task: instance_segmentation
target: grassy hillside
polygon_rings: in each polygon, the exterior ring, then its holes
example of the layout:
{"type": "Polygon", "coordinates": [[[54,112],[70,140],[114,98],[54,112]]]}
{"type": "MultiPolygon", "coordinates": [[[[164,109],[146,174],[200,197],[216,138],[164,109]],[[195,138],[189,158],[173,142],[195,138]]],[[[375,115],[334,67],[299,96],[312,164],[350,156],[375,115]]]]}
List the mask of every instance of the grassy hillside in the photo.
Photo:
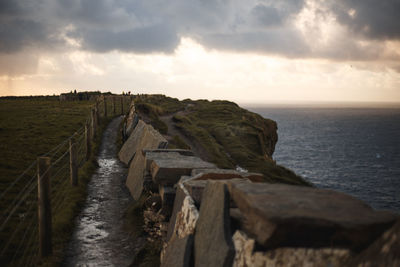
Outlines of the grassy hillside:
{"type": "MultiPolygon", "coordinates": [[[[0,207],[2,211],[0,225],[11,214],[9,221],[4,225],[0,232],[0,263],[7,265],[12,261],[21,265],[31,264],[58,265],[62,257],[62,251],[73,229],[74,219],[86,197],[86,185],[96,167],[95,157],[101,137],[101,132],[113,115],[111,111],[111,100],[108,104],[108,117],[101,119],[90,160],[85,163],[84,156],[85,146],[82,128],[90,114],[90,109],[95,102],[83,101],[59,101],[57,97],[36,97],[30,98],[0,99],[0,193],[0,207]],[[37,226],[37,213],[36,158],[45,154],[51,157],[53,164],[59,157],[60,159],[51,169],[51,198],[53,225],[53,257],[39,263],[37,256],[38,247],[37,226]],[[79,160],[81,164],[79,171],[79,183],[78,187],[72,187],[69,182],[69,169],[68,138],[78,130],[78,135],[75,139],[79,149],[79,160]],[[32,189],[23,199],[25,193],[21,195],[27,185],[32,189]],[[20,174],[30,166],[33,166],[24,174],[20,174]],[[13,206],[17,207],[16,212],[12,213],[13,206]]],[[[120,113],[120,101],[117,101],[117,112],[120,113]]],[[[103,115],[103,106],[99,105],[100,114],[103,115]]]]}
{"type": "Polygon", "coordinates": [[[228,101],[186,100],[181,101],[161,95],[144,95],[136,97],[135,102],[138,112],[156,128],[162,133],[170,136],[169,140],[174,146],[183,148],[196,147],[201,153],[202,158],[214,163],[221,168],[235,168],[239,166],[253,172],[259,172],[263,174],[266,182],[308,185],[302,178],[286,168],[275,163],[272,157],[278,137],[277,132],[277,126],[275,121],[263,118],[259,115],[241,108],[236,104],[228,101]],[[179,135],[174,133],[178,131],[179,135]]]}

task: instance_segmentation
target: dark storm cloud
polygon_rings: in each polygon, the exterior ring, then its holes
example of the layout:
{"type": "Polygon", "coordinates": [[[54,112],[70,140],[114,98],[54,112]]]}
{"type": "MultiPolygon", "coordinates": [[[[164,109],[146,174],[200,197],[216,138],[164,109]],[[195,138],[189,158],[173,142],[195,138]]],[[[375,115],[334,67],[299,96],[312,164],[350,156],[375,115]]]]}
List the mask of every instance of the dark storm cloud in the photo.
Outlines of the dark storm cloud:
{"type": "Polygon", "coordinates": [[[339,22],[355,34],[350,38],[345,39],[331,48],[319,51],[312,49],[307,45],[312,37],[302,35],[294,25],[293,20],[308,4],[303,0],[249,0],[245,1],[235,0],[99,0],[0,0],[0,53],[15,53],[30,49],[38,51],[65,50],[71,45],[66,37],[72,37],[80,42],[80,49],[100,53],[116,50],[128,52],[141,53],[161,52],[170,53],[178,46],[180,37],[191,37],[207,47],[213,49],[277,54],[290,57],[321,57],[341,59],[348,59],[352,57],[370,59],[370,50],[355,45],[355,38],[365,38],[373,40],[386,39],[400,39],[400,31],[398,25],[398,14],[400,14],[400,1],[383,0],[379,1],[371,0],[358,1],[352,0],[318,2],[328,8],[324,11],[334,15],[339,22]]]}
{"type": "Polygon", "coordinates": [[[289,57],[296,57],[299,55],[307,54],[310,52],[307,46],[303,41],[302,37],[298,33],[294,31],[293,32],[284,30],[271,30],[267,32],[256,32],[236,34],[212,34],[204,36],[200,41],[207,46],[216,48],[222,50],[228,50],[250,52],[263,52],[267,51],[273,54],[283,54],[289,57]]]}
{"type": "Polygon", "coordinates": [[[106,52],[110,50],[116,50],[128,52],[148,53],[161,51],[166,52],[173,52],[175,48],[179,43],[179,39],[176,33],[170,27],[163,25],[155,25],[153,26],[125,31],[113,32],[101,30],[88,31],[82,34],[83,46],[89,50],[99,52],[106,52]]]}
{"type": "Polygon", "coordinates": [[[339,22],[349,27],[354,33],[363,35],[369,38],[376,39],[400,39],[400,0],[378,0],[380,1],[372,0],[341,0],[333,2],[331,9],[336,15],[339,22]]]}

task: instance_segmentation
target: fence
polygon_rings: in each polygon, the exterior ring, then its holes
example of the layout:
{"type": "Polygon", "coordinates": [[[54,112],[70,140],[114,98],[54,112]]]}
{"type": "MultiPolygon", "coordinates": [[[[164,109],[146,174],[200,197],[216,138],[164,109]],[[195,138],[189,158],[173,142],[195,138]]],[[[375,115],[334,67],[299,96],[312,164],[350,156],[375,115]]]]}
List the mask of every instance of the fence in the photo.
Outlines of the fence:
{"type": "Polygon", "coordinates": [[[7,207],[0,214],[0,262],[5,265],[22,266],[35,265],[42,258],[52,254],[52,233],[61,223],[54,218],[62,218],[63,208],[70,203],[70,195],[79,183],[78,170],[90,159],[93,152],[92,146],[94,139],[99,132],[98,128],[101,118],[123,114],[129,107],[130,97],[119,97],[118,102],[114,96],[105,97],[101,96],[95,103],[85,124],[72,135],[48,152],[40,156],[34,161],[0,193],[0,203],[7,207]],[[120,110],[115,106],[120,103],[120,110]]]}

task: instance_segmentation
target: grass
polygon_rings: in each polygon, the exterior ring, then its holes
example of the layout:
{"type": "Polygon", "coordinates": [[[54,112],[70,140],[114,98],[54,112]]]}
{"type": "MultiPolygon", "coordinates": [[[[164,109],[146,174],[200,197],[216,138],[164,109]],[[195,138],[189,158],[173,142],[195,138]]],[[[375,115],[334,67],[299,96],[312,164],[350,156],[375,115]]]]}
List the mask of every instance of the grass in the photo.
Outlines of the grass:
{"type": "MultiPolygon", "coordinates": [[[[138,111],[146,115],[153,121],[159,120],[158,116],[169,114],[173,114],[174,126],[178,128],[182,134],[200,144],[207,152],[209,161],[214,163],[220,168],[234,169],[239,166],[253,172],[259,172],[263,174],[266,182],[305,185],[310,185],[304,179],[285,167],[276,164],[272,157],[278,137],[277,132],[277,125],[275,121],[266,119],[255,113],[248,111],[229,101],[215,101],[199,100],[195,101],[188,99],[181,101],[161,95],[148,95],[135,98],[135,104],[140,107],[138,111]]],[[[172,147],[185,146],[178,140],[172,142],[172,147]]]]}
{"type": "MultiPolygon", "coordinates": [[[[84,162],[84,138],[76,139],[80,153],[81,168],[79,170],[79,184],[76,188],[69,185],[69,178],[68,153],[64,154],[68,149],[68,141],[55,152],[52,162],[60,156],[65,155],[51,170],[53,241],[53,256],[37,262],[37,194],[36,186],[27,196],[0,234],[1,252],[0,261],[6,265],[14,265],[18,263],[51,266],[58,266],[62,259],[64,248],[70,237],[74,224],[74,220],[86,198],[86,186],[97,166],[95,158],[101,138],[102,131],[111,118],[112,110],[112,101],[107,101],[108,119],[102,119],[95,140],[90,161],[84,162]]],[[[1,193],[39,156],[48,152],[66,139],[79,129],[83,126],[90,113],[90,108],[95,103],[87,101],[65,101],[61,102],[55,97],[37,97],[29,98],[0,99],[0,187],[1,193]]],[[[33,178],[33,187],[36,180],[35,175],[36,167],[34,163],[32,168],[0,200],[0,207],[4,212],[1,218],[9,213],[9,209],[20,196],[18,195],[22,188],[33,178]]],[[[121,113],[120,101],[116,101],[116,112],[121,113]]],[[[104,104],[98,106],[100,115],[104,113],[104,104]]],[[[124,107],[126,112],[129,100],[125,99],[124,107]]]]}

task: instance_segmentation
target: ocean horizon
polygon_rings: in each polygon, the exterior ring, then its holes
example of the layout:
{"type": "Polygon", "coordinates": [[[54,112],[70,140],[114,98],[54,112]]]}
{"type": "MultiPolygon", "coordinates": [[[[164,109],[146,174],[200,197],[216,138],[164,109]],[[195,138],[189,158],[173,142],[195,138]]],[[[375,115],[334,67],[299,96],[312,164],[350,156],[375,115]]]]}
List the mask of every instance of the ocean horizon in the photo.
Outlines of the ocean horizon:
{"type": "Polygon", "coordinates": [[[375,209],[388,210],[400,213],[400,107],[395,103],[383,103],[372,106],[365,103],[356,105],[348,103],[327,105],[320,103],[295,104],[241,105],[245,108],[277,122],[278,128],[278,139],[273,156],[277,163],[291,169],[319,188],[332,189],[352,195],[364,201],[375,209]]]}

